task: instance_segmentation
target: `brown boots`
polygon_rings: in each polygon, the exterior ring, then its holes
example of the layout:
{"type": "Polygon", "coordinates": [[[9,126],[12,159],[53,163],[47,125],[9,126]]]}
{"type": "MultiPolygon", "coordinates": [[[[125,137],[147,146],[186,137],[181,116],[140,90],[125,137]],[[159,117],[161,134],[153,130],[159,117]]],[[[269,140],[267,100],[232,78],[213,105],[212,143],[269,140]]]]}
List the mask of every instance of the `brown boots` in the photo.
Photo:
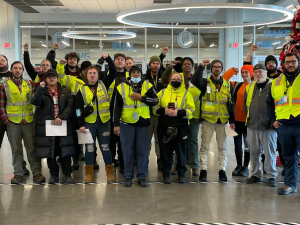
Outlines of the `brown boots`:
{"type": "Polygon", "coordinates": [[[106,165],[105,167],[106,171],[107,181],[108,183],[115,182],[114,169],[112,164],[110,165],[106,165]]]}
{"type": "Polygon", "coordinates": [[[87,183],[91,183],[93,178],[93,169],[94,171],[93,165],[86,165],[85,168],[85,177],[84,182],[87,183]]]}

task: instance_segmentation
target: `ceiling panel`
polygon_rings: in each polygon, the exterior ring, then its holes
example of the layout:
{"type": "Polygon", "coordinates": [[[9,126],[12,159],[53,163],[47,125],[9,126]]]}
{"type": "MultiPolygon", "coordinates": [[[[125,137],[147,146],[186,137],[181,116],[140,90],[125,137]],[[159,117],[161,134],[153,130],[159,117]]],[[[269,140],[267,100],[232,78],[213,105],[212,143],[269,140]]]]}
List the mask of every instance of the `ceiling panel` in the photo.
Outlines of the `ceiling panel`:
{"type": "MultiPolygon", "coordinates": [[[[219,9],[204,9],[202,10],[201,10],[200,14],[207,14],[212,15],[216,13],[219,9]]],[[[229,0],[210,0],[209,3],[225,3],[229,0]]]]}
{"type": "Polygon", "coordinates": [[[135,0],[136,9],[137,8],[151,7],[153,4],[153,0],[135,0]]]}
{"type": "Polygon", "coordinates": [[[99,3],[101,7],[105,14],[106,13],[118,13],[120,12],[119,9],[117,2],[114,0],[108,0],[110,1],[104,0],[98,0],[99,3]]]}
{"type": "Polygon", "coordinates": [[[103,13],[103,11],[98,1],[96,0],[79,0],[79,1],[83,7],[84,7],[87,12],[92,13],[103,13]]]}
{"type": "Polygon", "coordinates": [[[50,7],[46,6],[32,6],[32,8],[41,13],[55,13],[50,7]]]}
{"type": "Polygon", "coordinates": [[[133,0],[117,0],[118,7],[120,11],[135,9],[135,1],[133,0]]]}
{"type": "MultiPolygon", "coordinates": [[[[77,0],[60,0],[63,5],[67,7],[72,13],[88,13],[83,6],[84,4],[83,5],[77,0]]],[[[88,2],[87,3],[88,5],[88,2]]]]}

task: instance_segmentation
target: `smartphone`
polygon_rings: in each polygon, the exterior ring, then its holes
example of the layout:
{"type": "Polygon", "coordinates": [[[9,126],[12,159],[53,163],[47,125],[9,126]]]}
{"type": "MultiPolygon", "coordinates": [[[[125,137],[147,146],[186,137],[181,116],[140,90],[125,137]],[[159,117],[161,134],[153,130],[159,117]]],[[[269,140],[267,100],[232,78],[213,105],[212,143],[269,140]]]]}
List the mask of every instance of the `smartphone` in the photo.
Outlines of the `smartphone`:
{"type": "Polygon", "coordinates": [[[176,106],[174,102],[170,102],[169,104],[168,102],[168,107],[166,108],[170,109],[174,109],[175,111],[176,107],[176,106]]]}

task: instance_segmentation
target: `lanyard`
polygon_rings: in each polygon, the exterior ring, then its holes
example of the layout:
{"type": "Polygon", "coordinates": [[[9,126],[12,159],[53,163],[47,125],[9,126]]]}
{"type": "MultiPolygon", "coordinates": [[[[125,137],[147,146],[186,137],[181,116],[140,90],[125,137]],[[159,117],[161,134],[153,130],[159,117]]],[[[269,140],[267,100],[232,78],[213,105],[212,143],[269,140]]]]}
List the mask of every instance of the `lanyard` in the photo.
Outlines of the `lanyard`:
{"type": "MultiPolygon", "coordinates": [[[[137,100],[134,100],[134,107],[136,110],[137,106],[137,100]]],[[[131,90],[132,89],[130,85],[128,85],[129,87],[129,93],[128,97],[130,98],[130,94],[131,90]]]]}
{"type": "Polygon", "coordinates": [[[287,95],[288,89],[288,88],[292,86],[293,82],[292,84],[288,83],[287,78],[285,78],[286,80],[286,88],[287,86],[285,93],[284,91],[284,95],[287,95]]]}
{"type": "Polygon", "coordinates": [[[155,88],[156,90],[157,86],[157,83],[158,75],[156,75],[156,82],[154,79],[151,73],[151,77],[152,77],[155,88]]]}

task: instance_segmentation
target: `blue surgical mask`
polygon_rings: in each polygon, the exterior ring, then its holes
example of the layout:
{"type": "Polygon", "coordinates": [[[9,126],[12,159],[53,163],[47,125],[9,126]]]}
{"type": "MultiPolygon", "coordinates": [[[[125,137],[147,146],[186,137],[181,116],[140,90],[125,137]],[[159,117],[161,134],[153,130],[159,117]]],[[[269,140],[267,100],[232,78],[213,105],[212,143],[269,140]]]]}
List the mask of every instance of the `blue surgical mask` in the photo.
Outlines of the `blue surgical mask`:
{"type": "Polygon", "coordinates": [[[141,81],[141,77],[137,78],[131,77],[131,81],[136,84],[140,82],[141,81]]]}

